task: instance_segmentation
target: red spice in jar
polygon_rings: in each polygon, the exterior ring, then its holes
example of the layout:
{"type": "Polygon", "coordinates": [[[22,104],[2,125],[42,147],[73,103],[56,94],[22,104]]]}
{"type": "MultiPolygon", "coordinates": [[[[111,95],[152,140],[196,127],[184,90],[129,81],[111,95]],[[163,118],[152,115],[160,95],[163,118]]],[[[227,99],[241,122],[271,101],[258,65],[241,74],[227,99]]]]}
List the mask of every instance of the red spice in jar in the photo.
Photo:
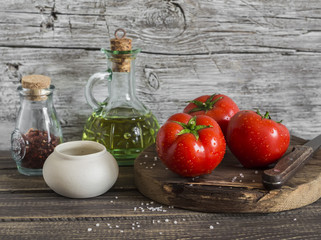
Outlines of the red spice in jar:
{"type": "Polygon", "coordinates": [[[25,141],[26,145],[26,152],[24,157],[21,161],[21,166],[25,168],[38,169],[42,168],[44,163],[48,156],[52,153],[54,149],[60,142],[60,138],[48,133],[47,131],[43,131],[39,130],[30,129],[25,135],[22,135],[25,141]]]}

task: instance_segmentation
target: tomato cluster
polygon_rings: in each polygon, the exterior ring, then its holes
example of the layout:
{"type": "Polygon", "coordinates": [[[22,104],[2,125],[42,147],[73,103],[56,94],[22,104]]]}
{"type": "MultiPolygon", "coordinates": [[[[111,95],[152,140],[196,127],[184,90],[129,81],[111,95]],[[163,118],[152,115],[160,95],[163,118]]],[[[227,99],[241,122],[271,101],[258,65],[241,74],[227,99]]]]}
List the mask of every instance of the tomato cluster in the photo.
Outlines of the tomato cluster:
{"type": "Polygon", "coordinates": [[[263,116],[259,111],[240,110],[235,102],[227,96],[222,94],[214,94],[201,96],[193,100],[187,105],[182,113],[177,113],[170,117],[160,129],[157,135],[156,142],[156,149],[159,157],[162,161],[169,169],[178,174],[185,177],[193,177],[210,173],[217,167],[224,157],[227,145],[243,166],[248,168],[257,167],[265,167],[279,159],[286,151],[289,145],[290,137],[288,129],[280,122],[276,122],[272,120],[268,112],[263,116]]]}

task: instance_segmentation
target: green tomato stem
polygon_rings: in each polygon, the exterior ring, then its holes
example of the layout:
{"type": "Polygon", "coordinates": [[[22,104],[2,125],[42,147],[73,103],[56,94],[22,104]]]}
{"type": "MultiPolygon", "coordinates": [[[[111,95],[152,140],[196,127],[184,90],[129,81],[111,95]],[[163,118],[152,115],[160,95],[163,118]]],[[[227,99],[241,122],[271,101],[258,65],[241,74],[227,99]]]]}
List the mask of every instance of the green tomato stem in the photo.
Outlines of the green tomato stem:
{"type": "Polygon", "coordinates": [[[183,128],[177,135],[184,135],[182,134],[190,133],[194,135],[197,141],[199,138],[198,130],[199,131],[203,129],[213,127],[212,125],[196,125],[196,116],[193,116],[189,121],[187,124],[180,122],[176,121],[172,121],[178,124],[183,128]]]}
{"type": "Polygon", "coordinates": [[[217,94],[213,94],[204,102],[199,101],[195,100],[190,101],[190,103],[194,103],[197,107],[190,110],[188,113],[198,112],[199,111],[203,111],[207,112],[207,111],[212,109],[217,102],[223,98],[224,97],[220,97],[212,101],[213,99],[217,94]]]}

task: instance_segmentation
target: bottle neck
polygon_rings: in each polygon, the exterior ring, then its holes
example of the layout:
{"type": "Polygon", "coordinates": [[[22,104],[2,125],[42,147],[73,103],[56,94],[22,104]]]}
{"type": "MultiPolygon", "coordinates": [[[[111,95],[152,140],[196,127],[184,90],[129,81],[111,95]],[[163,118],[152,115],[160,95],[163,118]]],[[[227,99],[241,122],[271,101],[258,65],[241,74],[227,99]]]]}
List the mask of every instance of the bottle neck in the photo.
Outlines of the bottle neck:
{"type": "Polygon", "coordinates": [[[110,100],[123,101],[131,101],[131,100],[136,98],[135,82],[135,78],[134,78],[132,73],[130,72],[114,72],[111,80],[109,86],[109,95],[110,100]]]}
{"type": "Polygon", "coordinates": [[[112,74],[108,84],[108,91],[109,95],[107,103],[105,109],[108,115],[113,115],[120,112],[126,111],[131,113],[134,112],[138,114],[146,114],[148,110],[146,108],[138,99],[136,95],[135,76],[135,56],[131,55],[125,58],[123,57],[117,57],[114,55],[108,57],[108,68],[111,70],[112,74]],[[127,66],[123,68],[118,65],[127,66]]]}

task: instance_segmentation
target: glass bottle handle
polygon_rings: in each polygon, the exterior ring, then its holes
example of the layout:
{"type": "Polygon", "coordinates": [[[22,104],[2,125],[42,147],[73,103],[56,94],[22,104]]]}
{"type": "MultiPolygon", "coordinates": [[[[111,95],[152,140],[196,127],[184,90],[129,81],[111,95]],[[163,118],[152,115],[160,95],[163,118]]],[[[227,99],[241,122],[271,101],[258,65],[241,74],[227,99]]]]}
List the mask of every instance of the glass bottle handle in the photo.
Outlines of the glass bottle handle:
{"type": "Polygon", "coordinates": [[[101,107],[101,104],[97,101],[93,95],[93,88],[96,83],[100,81],[106,81],[106,80],[110,81],[112,75],[110,71],[106,71],[108,72],[99,72],[94,74],[89,78],[87,83],[85,87],[85,96],[88,103],[95,111],[101,107]]]}

